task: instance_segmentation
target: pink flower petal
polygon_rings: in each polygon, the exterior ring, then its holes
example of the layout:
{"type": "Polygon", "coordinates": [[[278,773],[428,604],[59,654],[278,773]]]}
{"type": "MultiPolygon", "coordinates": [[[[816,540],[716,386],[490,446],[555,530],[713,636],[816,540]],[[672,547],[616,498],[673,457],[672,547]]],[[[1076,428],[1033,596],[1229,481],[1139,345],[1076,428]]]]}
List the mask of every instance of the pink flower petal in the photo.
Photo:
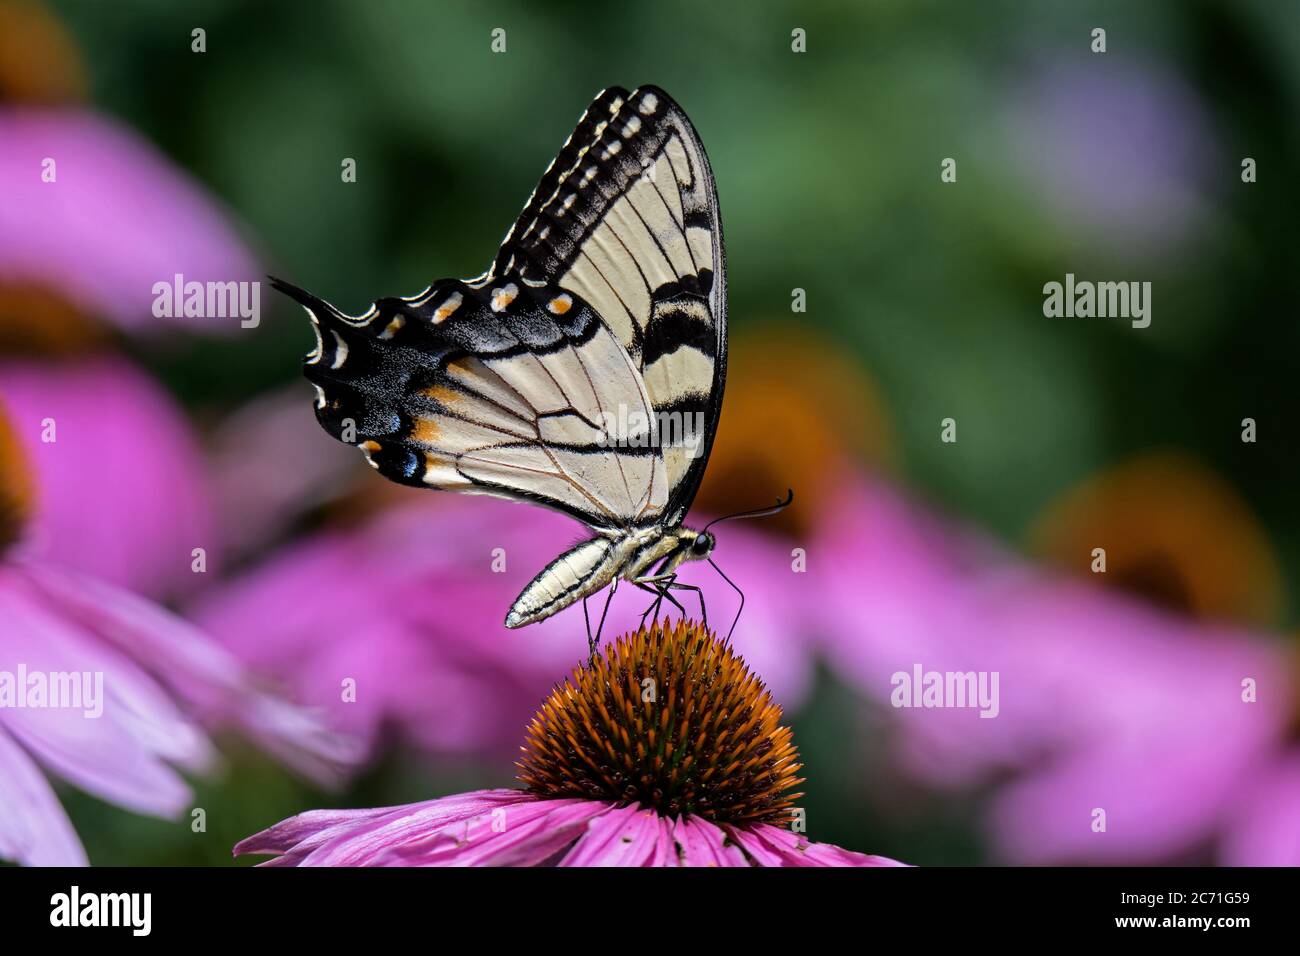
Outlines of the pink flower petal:
{"type": "Polygon", "coordinates": [[[580,800],[537,800],[532,794],[514,790],[488,790],[461,794],[401,807],[358,811],[312,811],[287,820],[236,845],[235,854],[266,852],[283,854],[265,865],[330,866],[404,866],[541,865],[580,838],[590,820],[610,811],[610,804],[580,800]]]}
{"type": "Polygon", "coordinates": [[[88,861],[82,846],[47,780],[21,748],[0,727],[0,819],[0,859],[30,866],[86,866],[88,861]]]}
{"type": "Polygon", "coordinates": [[[5,200],[0,206],[0,281],[41,282],[61,291],[85,311],[106,317],[132,331],[184,324],[238,329],[238,319],[160,319],[153,317],[154,285],[182,274],[186,281],[249,281],[261,278],[252,257],[219,210],[198,185],[128,128],[104,117],[77,110],[29,110],[0,108],[0,182],[5,182],[5,200]],[[42,181],[47,158],[55,161],[55,182],[42,181]]]}
{"type": "Polygon", "coordinates": [[[590,822],[585,832],[558,864],[564,867],[618,866],[639,867],[677,864],[670,823],[653,811],[633,805],[614,809],[590,822]]]}
{"type": "Polygon", "coordinates": [[[803,836],[784,829],[765,824],[759,824],[749,827],[726,827],[727,831],[741,849],[761,865],[793,867],[899,867],[907,865],[884,857],[853,852],[831,844],[810,842],[803,836]]]}
{"type": "Polygon", "coordinates": [[[138,812],[168,817],[176,814],[190,801],[191,791],[169,762],[199,768],[211,756],[205,737],[177,710],[163,690],[129,658],[99,643],[95,637],[51,611],[12,568],[0,571],[0,619],[6,623],[0,634],[0,669],[44,674],[94,672],[103,673],[101,716],[89,717],[84,709],[6,708],[0,711],[0,723],[47,766],[85,790],[138,812]]]}
{"type": "Polygon", "coordinates": [[[1243,792],[1238,802],[1229,809],[1224,822],[1225,833],[1220,853],[1220,862],[1230,866],[1261,866],[1300,867],[1300,754],[1293,749],[1264,772],[1244,777],[1243,792]]]}
{"type": "Polygon", "coordinates": [[[233,855],[260,854],[277,854],[277,858],[260,865],[269,866],[298,865],[316,850],[339,836],[361,828],[378,818],[390,818],[408,807],[389,808],[322,810],[305,811],[241,841],[233,848],[233,855]]]}
{"type": "Polygon", "coordinates": [[[313,810],[282,822],[237,844],[233,853],[280,853],[265,866],[625,866],[640,867],[711,866],[902,866],[893,860],[855,853],[825,844],[810,844],[806,839],[770,826],[721,828],[696,816],[667,819],[638,806],[579,799],[540,799],[529,792],[487,789],[399,807],[351,811],[313,810]]]}
{"type": "Polygon", "coordinates": [[[192,587],[206,579],[191,570],[193,548],[205,548],[210,573],[219,570],[219,544],[213,531],[206,469],[187,422],[168,394],[131,364],[120,359],[100,358],[58,362],[0,362],[0,397],[35,472],[38,504],[28,536],[34,553],[156,599],[192,587]],[[53,423],[55,441],[43,441],[47,420],[53,423]]]}
{"type": "Polygon", "coordinates": [[[188,623],[152,603],[89,578],[31,562],[25,566],[24,573],[69,616],[76,619],[135,660],[142,661],[204,721],[216,725],[228,724],[240,727],[257,744],[308,776],[327,783],[337,781],[341,768],[359,756],[354,742],[339,736],[302,709],[257,689],[248,673],[236,659],[188,623]]]}
{"type": "Polygon", "coordinates": [[[679,865],[685,867],[742,867],[751,865],[740,849],[721,828],[699,817],[677,817],[673,822],[673,836],[678,848],[679,865]]]}
{"type": "Polygon", "coordinates": [[[541,866],[573,844],[591,824],[611,811],[612,804],[586,800],[539,800],[531,798],[509,808],[501,807],[444,827],[433,837],[400,849],[380,861],[385,865],[462,866],[541,866]]]}

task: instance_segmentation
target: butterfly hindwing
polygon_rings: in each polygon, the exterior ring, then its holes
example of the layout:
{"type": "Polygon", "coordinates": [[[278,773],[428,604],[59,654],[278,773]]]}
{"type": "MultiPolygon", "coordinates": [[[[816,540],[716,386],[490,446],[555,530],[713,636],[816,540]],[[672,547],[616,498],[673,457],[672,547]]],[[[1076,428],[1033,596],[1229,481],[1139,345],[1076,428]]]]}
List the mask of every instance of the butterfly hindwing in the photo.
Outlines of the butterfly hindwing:
{"type": "Polygon", "coordinates": [[[348,317],[315,296],[281,282],[276,285],[308,308],[321,341],[305,362],[306,376],[318,387],[317,418],[334,437],[358,445],[381,475],[405,484],[527,500],[561,510],[594,527],[614,528],[657,520],[668,500],[668,487],[663,461],[639,424],[648,419],[650,404],[640,375],[617,339],[585,302],[560,288],[532,286],[515,277],[477,287],[455,280],[441,280],[417,299],[383,298],[361,317],[348,317]],[[640,410],[643,417],[608,414],[617,408],[640,410]]]}
{"type": "Polygon", "coordinates": [[[497,276],[516,272],[526,280],[550,282],[588,301],[619,339],[641,373],[658,421],[669,426],[660,436],[670,490],[665,519],[670,525],[681,521],[699,485],[716,428],[725,380],[727,339],[724,253],[715,184],[704,148],[685,113],[662,90],[648,85],[630,93],[615,87],[601,93],[584,114],[506,238],[492,269],[477,281],[493,283],[497,276]]]}

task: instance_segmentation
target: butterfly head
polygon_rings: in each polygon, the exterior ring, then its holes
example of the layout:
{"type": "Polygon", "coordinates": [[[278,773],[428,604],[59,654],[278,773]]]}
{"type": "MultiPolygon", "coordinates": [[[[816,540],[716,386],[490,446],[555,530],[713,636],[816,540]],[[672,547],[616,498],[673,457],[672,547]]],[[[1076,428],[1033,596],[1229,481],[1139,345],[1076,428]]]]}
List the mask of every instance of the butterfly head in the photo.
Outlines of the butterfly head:
{"type": "Polygon", "coordinates": [[[691,532],[694,536],[688,547],[688,560],[703,560],[710,556],[716,544],[716,539],[708,530],[698,532],[691,532]]]}

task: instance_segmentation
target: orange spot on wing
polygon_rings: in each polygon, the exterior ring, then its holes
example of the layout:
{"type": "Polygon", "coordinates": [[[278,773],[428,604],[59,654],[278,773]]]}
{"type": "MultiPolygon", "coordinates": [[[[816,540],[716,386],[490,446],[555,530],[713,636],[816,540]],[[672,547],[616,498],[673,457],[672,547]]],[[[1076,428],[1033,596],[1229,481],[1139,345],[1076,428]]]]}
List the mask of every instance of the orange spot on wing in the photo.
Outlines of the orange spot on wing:
{"type": "Polygon", "coordinates": [[[432,386],[421,391],[422,395],[439,403],[444,406],[449,406],[462,399],[464,394],[456,390],[445,386],[432,386]]]}
{"type": "Polygon", "coordinates": [[[414,420],[411,432],[411,437],[415,442],[426,445],[432,445],[436,444],[440,436],[441,429],[435,420],[430,417],[422,417],[414,420]]]}

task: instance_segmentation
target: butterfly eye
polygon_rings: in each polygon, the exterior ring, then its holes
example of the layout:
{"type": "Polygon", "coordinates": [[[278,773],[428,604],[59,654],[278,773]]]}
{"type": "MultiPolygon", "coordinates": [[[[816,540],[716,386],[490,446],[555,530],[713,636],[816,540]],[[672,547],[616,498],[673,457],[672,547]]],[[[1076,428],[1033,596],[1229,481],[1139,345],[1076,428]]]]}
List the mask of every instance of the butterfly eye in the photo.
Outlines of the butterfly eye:
{"type": "Polygon", "coordinates": [[[691,548],[694,555],[701,557],[706,556],[711,553],[715,543],[713,536],[709,532],[704,532],[697,535],[692,543],[691,548]]]}

